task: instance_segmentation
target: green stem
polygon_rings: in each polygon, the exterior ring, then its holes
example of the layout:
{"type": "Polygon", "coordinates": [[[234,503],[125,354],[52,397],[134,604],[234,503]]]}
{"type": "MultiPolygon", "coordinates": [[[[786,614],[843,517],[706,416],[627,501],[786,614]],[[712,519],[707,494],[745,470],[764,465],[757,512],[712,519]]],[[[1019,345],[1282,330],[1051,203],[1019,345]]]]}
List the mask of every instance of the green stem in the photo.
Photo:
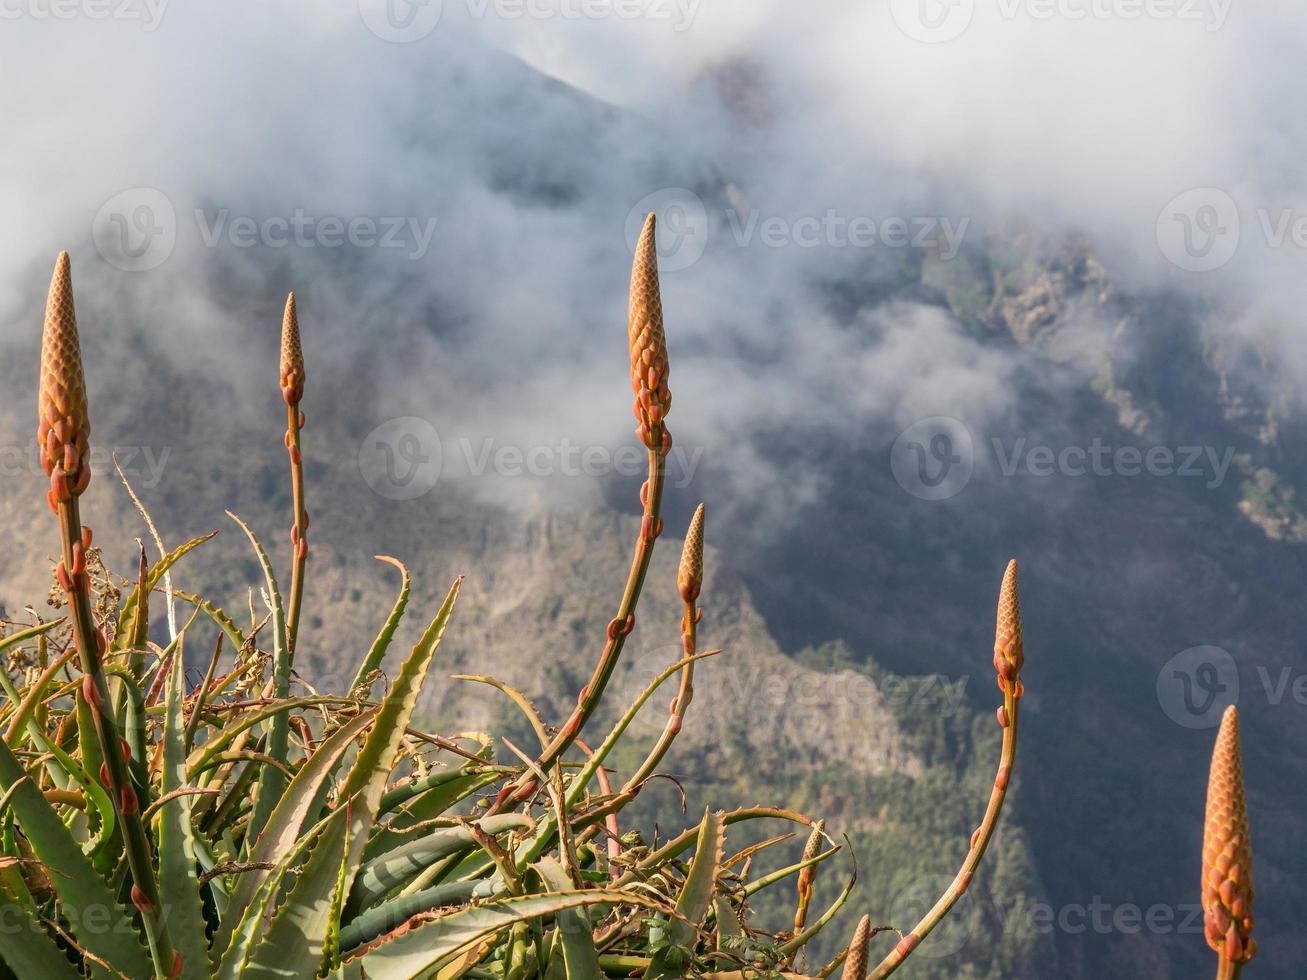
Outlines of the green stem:
{"type": "MultiPolygon", "coordinates": [[[[615,617],[609,625],[607,641],[591,679],[581,691],[576,708],[557,734],[536,760],[535,767],[548,772],[578,737],[597,706],[620,657],[629,630],[625,624],[632,622],[659,531],[660,513],[666,470],[666,459],[663,453],[649,450],[649,476],[645,486],[644,514],[624,592],[615,617]]],[[[532,778],[529,770],[503,791],[488,812],[496,813],[525,799],[532,778]]]]}
{"type": "Polygon", "coordinates": [[[657,742],[642,765],[628,780],[623,788],[625,792],[637,787],[651,776],[663,759],[681,730],[687,710],[693,698],[693,677],[697,638],[697,605],[693,600],[685,603],[682,625],[683,658],[685,668],[681,676],[679,690],[670,710],[668,720],[657,742]]]}
{"type": "Polygon", "coordinates": [[[1007,724],[1004,728],[999,768],[984,817],[972,840],[971,845],[960,869],[952,882],[935,904],[912,930],[904,936],[897,945],[868,976],[868,980],[882,980],[892,974],[940,922],[966,891],[994,833],[1010,781],[1016,755],[1019,701],[1009,689],[1004,691],[1004,708],[1007,724]]]}
{"type": "Polygon", "coordinates": [[[100,661],[99,632],[94,621],[87,579],[84,571],[73,575],[75,549],[80,553],[83,536],[77,496],[59,504],[58,512],[62,534],[62,559],[65,572],[73,587],[68,596],[76,645],[85,677],[94,695],[91,713],[104,761],[114,807],[121,827],[128,868],[136,890],[143,901],[138,905],[144,926],[156,975],[167,978],[172,968],[173,952],[161,911],[158,885],[153,868],[150,846],[136,793],[131,781],[111,708],[110,695],[100,661]]]}
{"type": "MultiPolygon", "coordinates": [[[[292,491],[295,523],[293,534],[294,547],[290,593],[287,611],[287,624],[286,629],[288,653],[293,657],[297,635],[303,594],[305,570],[308,555],[307,534],[309,521],[305,505],[301,437],[300,412],[297,404],[287,406],[288,430],[288,449],[291,465],[292,491]]],[[[278,690],[277,697],[285,697],[287,692],[278,690]]]]}

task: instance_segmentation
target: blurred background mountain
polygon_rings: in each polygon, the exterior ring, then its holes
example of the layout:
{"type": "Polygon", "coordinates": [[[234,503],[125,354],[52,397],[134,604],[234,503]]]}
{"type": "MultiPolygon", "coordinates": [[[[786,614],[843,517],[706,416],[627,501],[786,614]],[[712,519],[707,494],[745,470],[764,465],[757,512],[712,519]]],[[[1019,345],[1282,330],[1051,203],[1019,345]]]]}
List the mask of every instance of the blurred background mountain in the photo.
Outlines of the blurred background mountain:
{"type": "MultiPolygon", "coordinates": [[[[56,248],[72,250],[97,446],[104,450],[85,508],[114,569],[128,571],[142,528],[106,459],[113,449],[170,543],[217,528],[207,563],[182,564],[176,582],[243,609],[260,573],[223,509],[245,516],[285,563],[289,507],[275,357],[284,292],[296,290],[308,361],[306,456],[313,548],[298,666],[308,681],[338,685],[389,609],[397,576],[370,556],[394,554],[414,571],[416,607],[431,609],[456,573],[469,576],[443,652],[447,671],[499,675],[559,721],[592,667],[630,556],[642,470],[630,425],[624,295],[634,233],[646,209],[659,212],[675,438],[664,535],[606,718],[678,654],[675,558],[693,506],[707,501],[710,543],[702,643],[727,650],[701,669],[685,735],[640,805],[666,833],[704,807],[783,803],[824,815],[859,858],[854,913],[906,929],[953,874],[984,806],[999,748],[991,654],[995,598],[1006,559],[1020,559],[1028,662],[1019,773],[997,840],[966,900],[901,973],[916,978],[1194,977],[1211,966],[1197,910],[1200,830],[1208,758],[1221,706],[1239,700],[1257,861],[1259,978],[1299,976],[1307,886],[1293,870],[1307,838],[1304,616],[1303,385],[1296,321],[1299,254],[1246,240],[1231,262],[1202,271],[1211,251],[1173,252],[1168,210],[1220,228],[1222,197],[1174,204],[1191,186],[1291,209],[1298,197],[1289,164],[1301,124],[1283,122],[1254,139],[1229,84],[1269,98],[1246,74],[1251,59],[1278,66],[1277,25],[1098,24],[1049,26],[1043,57],[1029,53],[1034,23],[974,21],[970,34],[933,47],[848,4],[800,17],[768,3],[701,10],[651,43],[595,22],[516,26],[452,8],[427,33],[385,40],[369,3],[321,14],[233,3],[225,14],[166,8],[158,24],[15,21],[0,39],[14,152],[0,166],[0,198],[11,221],[0,282],[3,484],[0,519],[11,545],[0,579],[5,613],[45,601],[54,539],[32,441],[40,309],[56,248]],[[1060,57],[1058,78],[1000,72],[989,55],[1016,47],[1032,72],[1060,57]],[[1263,154],[1255,179],[1218,140],[1263,154]]],[[[427,692],[425,720],[454,733],[513,718],[497,694],[449,680],[427,692]]],[[[824,869],[817,902],[832,900],[847,864],[824,869]]],[[[667,699],[659,696],[639,724],[654,738],[667,699]]],[[[787,910],[762,908],[758,925],[784,928],[787,910]]]]}

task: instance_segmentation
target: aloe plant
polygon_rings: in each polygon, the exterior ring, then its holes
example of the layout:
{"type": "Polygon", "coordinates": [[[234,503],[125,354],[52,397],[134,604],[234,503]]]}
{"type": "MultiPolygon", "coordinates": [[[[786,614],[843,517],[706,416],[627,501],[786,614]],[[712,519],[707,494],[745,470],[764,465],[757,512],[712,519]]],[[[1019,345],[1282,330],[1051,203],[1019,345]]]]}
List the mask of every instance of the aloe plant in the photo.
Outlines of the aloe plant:
{"type": "MultiPolygon", "coordinates": [[[[583,739],[636,621],[638,603],[660,534],[670,406],[668,354],[658,282],[654,218],[649,216],[633,261],[629,337],[637,436],[648,451],[649,471],[629,574],[593,671],[568,718],[551,727],[520,692],[495,677],[466,677],[499,689],[523,713],[540,745],[528,752],[485,733],[448,738],[422,730],[415,710],[460,594],[458,579],[376,699],[371,692],[411,599],[408,570],[390,557],[403,578],[397,600],[346,692],[301,693],[292,685],[308,556],[302,441],[306,375],[295,296],[288,298],[282,328],[280,387],[286,407],[293,508],[289,592],[284,600],[275,561],[254,532],[234,514],[259,563],[263,604],[246,625],[208,598],[170,587],[166,578],[213,535],[197,538],[142,564],[127,594],[94,594],[87,566],[98,558],[77,506],[89,486],[89,419],[67,256],[60,254],[50,292],[42,353],[39,439],[62,546],[55,574],[67,615],[0,639],[0,652],[36,649],[36,664],[17,682],[5,675],[0,717],[0,906],[17,929],[0,941],[0,975],[100,978],[482,978],[803,976],[866,975],[871,939],[888,929],[865,917],[848,949],[826,965],[807,964],[803,951],[848,903],[856,870],[822,907],[814,904],[823,867],[845,851],[813,817],[775,806],[707,812],[697,824],[664,841],[619,834],[617,816],[658,772],[690,714],[695,666],[721,651],[699,649],[706,509],[700,504],[686,534],[676,585],[683,605],[681,656],[654,679],[602,738],[583,739]],[[662,732],[627,778],[615,782],[607,764],[643,704],[673,678],[679,685],[662,732]],[[807,839],[799,862],[754,876],[752,859],[793,834],[732,848],[732,827],[759,820],[788,822],[807,839]],[[798,889],[792,927],[769,934],[749,918],[755,895],[786,885],[798,889]],[[149,641],[150,601],[161,584],[194,612],[164,647],[149,641]],[[201,682],[186,684],[185,638],[204,619],[218,636],[201,682]]],[[[987,812],[954,887],[871,975],[891,974],[965,889],[993,834],[1014,761],[1023,654],[1015,562],[1004,577],[994,658],[1002,692],[1003,757],[987,812]]]]}

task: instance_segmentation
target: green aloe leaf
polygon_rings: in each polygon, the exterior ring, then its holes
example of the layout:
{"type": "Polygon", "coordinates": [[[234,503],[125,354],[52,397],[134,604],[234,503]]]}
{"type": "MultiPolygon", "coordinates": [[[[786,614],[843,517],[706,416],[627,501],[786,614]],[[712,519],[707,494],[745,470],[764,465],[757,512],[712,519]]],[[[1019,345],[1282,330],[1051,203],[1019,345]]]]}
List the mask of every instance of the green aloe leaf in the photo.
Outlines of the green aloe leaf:
{"type": "MultiPolygon", "coordinates": [[[[350,906],[359,909],[365,908],[384,898],[391,890],[410,881],[434,862],[477,846],[477,839],[468,827],[459,826],[435,830],[381,855],[358,870],[350,898],[350,906]]],[[[512,831],[530,831],[536,823],[524,814],[511,813],[487,817],[473,822],[486,834],[494,836],[512,831]]]]}
{"type": "MultiPolygon", "coordinates": [[[[148,571],[145,583],[147,590],[153,590],[172,567],[190,552],[217,535],[217,530],[187,541],[159,559],[148,571]]],[[[110,649],[117,651],[124,649],[126,644],[131,637],[131,624],[136,610],[142,599],[139,587],[132,590],[120,609],[114,639],[110,649]]]]}
{"type": "Polygon", "coordinates": [[[399,570],[402,576],[401,589],[391,612],[361,665],[355,678],[349,689],[353,691],[361,685],[370,673],[379,668],[405,612],[410,594],[410,577],[407,567],[397,559],[378,554],[375,559],[391,564],[399,570]]]}
{"type": "Polygon", "coordinates": [[[466,948],[487,937],[503,933],[518,923],[543,919],[571,909],[600,905],[624,905],[656,910],[663,909],[646,896],[631,891],[596,890],[505,898],[489,904],[471,906],[426,922],[391,938],[385,938],[346,965],[355,968],[354,976],[364,975],[370,980],[415,980],[445,966],[466,948]]]}
{"type": "MultiPolygon", "coordinates": [[[[0,793],[12,791],[10,802],[22,830],[38,859],[55,871],[51,876],[62,905],[74,915],[74,932],[82,946],[128,976],[147,977],[152,975],[152,965],[129,920],[55,811],[32,782],[24,779],[26,772],[4,742],[0,739],[0,793]],[[77,929],[77,923],[86,921],[86,912],[96,928],[77,929]]],[[[96,976],[110,976],[102,967],[92,966],[96,976]]]]}
{"type": "Polygon", "coordinates": [[[14,900],[7,890],[0,886],[0,906],[6,910],[4,942],[0,944],[0,965],[8,966],[15,976],[36,978],[34,980],[81,980],[81,975],[25,905],[14,900]]]}
{"type": "MultiPolygon", "coordinates": [[[[330,778],[352,744],[375,718],[375,712],[369,711],[354,718],[320,743],[312,756],[305,761],[275,807],[262,836],[251,851],[250,864],[273,863],[290,849],[317,815],[330,787],[330,778]]],[[[250,905],[269,871],[251,870],[241,875],[229,901],[227,915],[215,941],[215,948],[224,949],[239,919],[250,905]]]]}
{"type": "MultiPolygon", "coordinates": [[[[227,515],[240,526],[251,543],[263,571],[272,608],[273,660],[273,697],[281,699],[289,696],[291,673],[291,657],[283,602],[271,562],[262,544],[246,523],[229,511],[227,515]]],[[[246,845],[250,846],[259,838],[273,809],[285,790],[288,781],[286,776],[274,767],[269,767],[261,774],[246,832],[246,845]]],[[[286,764],[289,752],[289,716],[283,712],[269,719],[266,754],[279,763],[286,764]]]]}
{"type": "Polygon", "coordinates": [[[218,626],[227,637],[236,651],[243,650],[246,638],[244,634],[231,617],[222,609],[210,600],[182,590],[174,589],[173,593],[174,597],[191,604],[204,613],[218,626]]]}
{"type": "Polygon", "coordinates": [[[286,899],[279,908],[242,974],[242,978],[309,980],[315,976],[323,962],[333,911],[338,909],[335,899],[351,850],[349,843],[351,802],[338,807],[327,819],[325,828],[310,852],[307,862],[297,873],[295,883],[286,899]]]}
{"type": "MultiPolygon", "coordinates": [[[[565,977],[602,977],[588,912],[584,906],[559,911],[555,918],[562,954],[565,977]]],[[[544,857],[534,866],[550,891],[561,892],[569,891],[574,887],[562,865],[552,857],[544,857]]]]}
{"type": "Polygon", "coordinates": [[[680,968],[672,963],[670,949],[693,947],[696,939],[696,930],[710,909],[725,846],[725,831],[722,812],[706,812],[697,837],[696,853],[676,907],[677,916],[669,920],[667,924],[654,932],[662,935],[651,935],[651,944],[662,938],[668,944],[654,956],[644,976],[647,980],[654,978],[674,978],[680,975],[680,968]]]}
{"type": "MultiPolygon", "coordinates": [[[[191,813],[193,802],[192,796],[183,795],[167,801],[160,806],[158,837],[160,895],[164,908],[169,911],[171,936],[176,950],[182,957],[181,980],[209,980],[209,954],[205,939],[205,924],[200,887],[196,870],[197,858],[191,813]]],[[[161,792],[162,797],[186,787],[186,768],[183,667],[182,657],[175,656],[167,684],[163,741],[163,766],[161,792]]]]}
{"type": "Polygon", "coordinates": [[[402,743],[435,653],[450,619],[462,581],[461,576],[453,584],[439,610],[403,664],[377,714],[376,719],[341,789],[339,798],[353,800],[346,870],[341,882],[343,894],[349,894],[367,842],[372,830],[402,743]]]}

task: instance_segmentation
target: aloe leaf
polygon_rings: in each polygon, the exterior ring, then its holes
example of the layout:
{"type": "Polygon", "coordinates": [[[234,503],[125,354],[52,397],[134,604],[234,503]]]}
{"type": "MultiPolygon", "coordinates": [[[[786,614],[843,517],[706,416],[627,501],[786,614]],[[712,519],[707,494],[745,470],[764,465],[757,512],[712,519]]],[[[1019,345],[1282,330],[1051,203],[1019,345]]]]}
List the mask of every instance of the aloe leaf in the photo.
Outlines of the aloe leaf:
{"type": "MultiPolygon", "coordinates": [[[[92,910],[91,919],[99,928],[74,930],[80,943],[90,952],[129,976],[147,977],[153,974],[152,965],[131,923],[57,814],[31,781],[24,779],[26,773],[7,746],[0,739],[0,792],[13,791],[10,803],[35,854],[45,864],[58,872],[51,876],[63,906],[77,912],[92,910]]],[[[96,976],[108,976],[104,968],[93,966],[96,976]]],[[[82,915],[76,921],[86,921],[82,915]]]]}
{"type": "Polygon", "coordinates": [[[241,978],[286,978],[290,980],[312,980],[323,962],[330,922],[344,867],[349,859],[350,812],[352,804],[342,804],[327,818],[326,826],[311,850],[307,861],[297,874],[295,883],[286,899],[281,905],[243,973],[241,978]]]}
{"type": "Polygon", "coordinates": [[[81,980],[81,975],[27,907],[13,899],[6,889],[0,886],[0,907],[5,913],[4,943],[0,943],[0,965],[8,966],[15,976],[38,978],[42,980],[81,980]]]}
{"type": "Polygon", "coordinates": [[[679,968],[672,963],[670,949],[692,947],[696,939],[696,930],[710,908],[725,845],[725,831],[722,812],[707,811],[698,833],[695,856],[676,906],[677,915],[657,931],[664,933],[661,937],[651,936],[651,944],[658,938],[665,938],[668,945],[655,955],[644,975],[647,980],[677,977],[679,968]]]}
{"type": "MultiPolygon", "coordinates": [[[[374,711],[358,715],[320,743],[313,755],[303,764],[272,812],[264,832],[251,851],[250,863],[272,863],[300,838],[307,822],[315,817],[329,787],[329,778],[354,741],[373,720],[374,711]]],[[[268,872],[260,870],[252,870],[241,875],[230,899],[228,912],[215,942],[215,948],[224,948],[232,933],[235,923],[250,905],[268,872]]]]}
{"type": "Polygon", "coordinates": [[[717,895],[714,899],[718,928],[718,934],[717,947],[719,951],[727,951],[732,948],[733,942],[742,938],[742,930],[739,922],[727,898],[722,895],[717,895]]]}
{"type": "Polygon", "coordinates": [[[412,917],[444,906],[468,904],[473,901],[492,898],[504,891],[502,878],[447,882],[387,901],[351,918],[343,925],[340,936],[340,948],[348,952],[399,926],[412,917]]]}
{"type": "MultiPolygon", "coordinates": [[[[205,923],[200,887],[196,870],[197,861],[191,812],[193,803],[190,796],[182,795],[163,803],[159,811],[158,839],[160,895],[163,905],[169,912],[174,948],[182,957],[181,980],[209,980],[209,954],[205,939],[205,923]]],[[[165,796],[186,786],[186,768],[183,670],[182,658],[178,655],[173,661],[166,692],[161,795],[165,796]]]]}
{"type": "MultiPolygon", "coordinates": [[[[436,830],[385,853],[358,870],[350,897],[350,907],[365,908],[383,898],[393,889],[411,880],[434,862],[477,846],[477,838],[469,827],[458,826],[436,830]]],[[[483,833],[494,836],[512,831],[530,831],[536,823],[525,814],[511,813],[487,817],[475,822],[483,833]]]]}
{"type": "Polygon", "coordinates": [[[260,928],[267,917],[270,904],[274,901],[291,866],[300,859],[305,848],[317,837],[316,833],[283,856],[259,886],[254,899],[242,915],[229,914],[229,919],[237,920],[229,943],[224,946],[216,941],[211,948],[211,958],[217,963],[213,972],[214,980],[240,980],[251,953],[259,938],[260,928]]]}
{"type": "Polygon", "coordinates": [[[377,714],[376,720],[355,760],[340,792],[340,798],[355,800],[346,873],[342,883],[344,894],[349,894],[402,743],[435,653],[450,619],[463,580],[460,576],[453,584],[439,610],[401,667],[377,714]]]}
{"type": "MultiPolygon", "coordinates": [[[[561,946],[565,977],[602,977],[587,908],[578,907],[557,912],[555,919],[561,946]]],[[[534,866],[549,889],[558,892],[569,891],[574,887],[562,865],[552,857],[544,857],[534,866]]]]}
{"type": "MultiPolygon", "coordinates": [[[[253,547],[264,574],[273,613],[273,697],[280,699],[289,696],[291,673],[291,658],[283,603],[271,562],[263,546],[248,525],[235,514],[228,512],[229,516],[241,527],[253,547]]],[[[247,846],[258,839],[272,811],[287,786],[287,778],[274,768],[263,773],[260,779],[246,833],[247,846]]],[[[271,717],[268,727],[267,755],[283,764],[287,761],[289,746],[289,718],[284,712],[271,717]]]]}
{"type": "Polygon", "coordinates": [[[232,644],[234,649],[239,652],[244,646],[246,639],[245,635],[230,616],[223,610],[209,599],[181,590],[174,589],[174,596],[197,607],[201,611],[205,613],[224,633],[232,644]]]}
{"type": "MultiPolygon", "coordinates": [[[[15,701],[14,710],[5,738],[6,742],[12,747],[25,729],[28,721],[33,715],[37,705],[42,701],[44,686],[59,664],[53,664],[43,674],[39,682],[30,689],[21,703],[15,701]]],[[[0,655],[26,641],[40,636],[64,622],[60,619],[36,626],[4,638],[0,640],[0,655]]],[[[68,660],[71,656],[71,651],[60,660],[68,660]]]]}
{"type": "MultiPolygon", "coordinates": [[[[412,834],[403,832],[424,821],[440,817],[451,808],[485,786],[490,785],[502,778],[502,773],[477,770],[472,763],[473,771],[457,770],[434,775],[448,778],[433,782],[410,804],[375,832],[364,851],[364,860],[369,860],[411,839],[412,834]]],[[[388,792],[383,798],[379,813],[384,814],[396,804],[387,807],[387,801],[394,799],[393,793],[407,793],[408,786],[388,792]]],[[[429,780],[420,780],[418,784],[425,784],[429,780]]]]}
{"type": "Polygon", "coordinates": [[[598,905],[623,905],[654,909],[662,908],[647,897],[630,891],[596,890],[505,898],[490,904],[471,906],[429,921],[389,938],[384,938],[346,966],[357,964],[369,980],[415,980],[445,966],[469,946],[487,937],[500,934],[518,923],[541,919],[569,909],[598,905]]]}
{"type": "Polygon", "coordinates": [[[361,793],[364,804],[360,811],[369,824],[375,819],[404,734],[410,722],[423,684],[436,650],[447,626],[462,582],[461,577],[455,581],[438,612],[402,666],[377,715],[377,719],[355,761],[341,791],[342,798],[352,798],[361,793]]]}
{"type": "MultiPolygon", "coordinates": [[[[193,550],[217,535],[217,530],[190,540],[162,556],[149,570],[145,583],[147,589],[151,591],[178,561],[193,550]]],[[[113,643],[110,649],[121,652],[131,635],[130,625],[136,610],[142,599],[139,586],[130,593],[120,609],[113,643]]]]}
{"type": "Polygon", "coordinates": [[[379,815],[395,810],[412,799],[416,801],[395,817],[394,826],[399,827],[410,826],[419,820],[439,816],[450,804],[441,805],[443,801],[465,792],[468,787],[487,777],[492,782],[502,776],[502,772],[495,770],[486,771],[479,768],[477,763],[470,761],[458,769],[440,771],[387,791],[379,805],[379,815]],[[417,809],[420,804],[422,808],[420,816],[417,809]]]}
{"type": "Polygon", "coordinates": [[[365,658],[349,690],[353,691],[365,682],[366,677],[380,666],[405,612],[410,594],[410,577],[407,567],[397,559],[378,554],[375,559],[391,564],[400,571],[402,579],[400,592],[388,617],[365,658]]]}

